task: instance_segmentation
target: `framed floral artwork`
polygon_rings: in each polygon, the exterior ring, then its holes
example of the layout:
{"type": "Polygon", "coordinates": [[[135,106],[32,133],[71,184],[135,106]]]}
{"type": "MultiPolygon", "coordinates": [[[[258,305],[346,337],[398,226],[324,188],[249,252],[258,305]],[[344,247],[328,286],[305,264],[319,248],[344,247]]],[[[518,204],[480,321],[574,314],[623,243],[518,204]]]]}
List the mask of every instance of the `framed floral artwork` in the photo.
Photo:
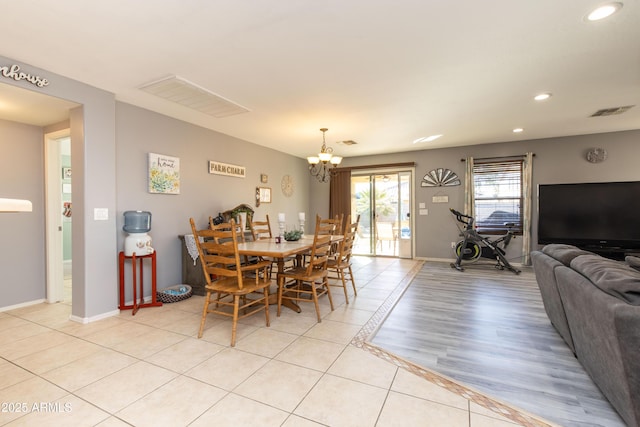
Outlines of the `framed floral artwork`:
{"type": "Polygon", "coordinates": [[[148,153],[148,189],[149,193],[169,194],[180,194],[180,163],[179,158],[155,153],[148,153]]]}

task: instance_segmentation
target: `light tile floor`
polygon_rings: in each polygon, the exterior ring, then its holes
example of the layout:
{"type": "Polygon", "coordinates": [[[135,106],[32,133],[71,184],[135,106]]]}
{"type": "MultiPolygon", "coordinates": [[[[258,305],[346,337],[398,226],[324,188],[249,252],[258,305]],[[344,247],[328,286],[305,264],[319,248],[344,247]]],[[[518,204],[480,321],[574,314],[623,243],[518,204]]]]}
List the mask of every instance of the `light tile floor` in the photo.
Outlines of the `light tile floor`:
{"type": "Polygon", "coordinates": [[[235,348],[229,347],[231,326],[228,320],[209,315],[203,339],[196,338],[204,298],[196,296],[180,302],[141,310],[134,316],[127,310],[114,317],[84,325],[69,321],[70,304],[40,304],[0,313],[0,425],[21,426],[211,426],[407,426],[484,427],[543,426],[549,424],[401,359],[366,342],[420,267],[420,261],[357,257],[354,263],[358,295],[346,306],[341,288],[332,288],[335,308],[332,313],[325,297],[321,303],[323,321],[317,324],[313,305],[304,303],[301,314],[285,309],[280,317],[276,317],[275,307],[271,307],[271,328],[264,327],[264,317],[259,314],[243,320],[238,329],[238,340],[235,348]]]}

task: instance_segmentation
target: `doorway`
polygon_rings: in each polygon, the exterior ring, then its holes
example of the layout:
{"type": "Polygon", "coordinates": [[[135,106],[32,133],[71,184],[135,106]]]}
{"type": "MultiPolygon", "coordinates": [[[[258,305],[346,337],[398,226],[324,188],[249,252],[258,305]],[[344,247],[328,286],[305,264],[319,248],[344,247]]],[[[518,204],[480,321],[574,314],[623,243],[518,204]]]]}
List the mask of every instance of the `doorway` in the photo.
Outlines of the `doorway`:
{"type": "Polygon", "coordinates": [[[351,179],[352,217],[360,215],[360,225],[354,249],[354,254],[376,256],[386,256],[404,258],[413,258],[413,225],[411,208],[412,204],[412,170],[402,171],[395,171],[377,171],[353,173],[351,179]]]}
{"type": "Polygon", "coordinates": [[[70,131],[66,130],[46,134],[44,139],[46,170],[46,239],[47,257],[46,276],[47,302],[51,303],[60,302],[71,305],[72,301],[72,182],[70,131]]]}

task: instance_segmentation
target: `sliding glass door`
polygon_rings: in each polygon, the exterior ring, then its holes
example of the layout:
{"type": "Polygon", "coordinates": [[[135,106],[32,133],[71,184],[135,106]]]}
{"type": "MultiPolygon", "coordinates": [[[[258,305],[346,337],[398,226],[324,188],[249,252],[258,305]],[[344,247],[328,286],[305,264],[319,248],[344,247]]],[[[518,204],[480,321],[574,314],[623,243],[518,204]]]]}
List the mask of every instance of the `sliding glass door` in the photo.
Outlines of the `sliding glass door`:
{"type": "Polygon", "coordinates": [[[412,248],[411,193],[412,171],[386,171],[371,173],[353,173],[351,179],[352,216],[360,215],[360,226],[353,253],[364,255],[400,257],[403,258],[412,258],[412,248]]]}

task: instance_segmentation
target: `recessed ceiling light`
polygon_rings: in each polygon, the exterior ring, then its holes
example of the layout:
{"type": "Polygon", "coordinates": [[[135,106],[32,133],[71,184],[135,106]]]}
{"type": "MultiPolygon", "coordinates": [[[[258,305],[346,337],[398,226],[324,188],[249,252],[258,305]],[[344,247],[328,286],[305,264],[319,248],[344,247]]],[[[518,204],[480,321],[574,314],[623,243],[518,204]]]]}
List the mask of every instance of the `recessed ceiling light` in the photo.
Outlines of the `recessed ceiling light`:
{"type": "Polygon", "coordinates": [[[549,99],[551,96],[551,94],[549,93],[542,93],[537,95],[533,98],[537,101],[541,101],[549,99]]]}
{"type": "Polygon", "coordinates": [[[511,132],[516,133],[520,133],[524,131],[524,129],[522,128],[516,128],[511,132]]]}
{"type": "Polygon", "coordinates": [[[439,135],[434,135],[427,137],[422,137],[417,139],[413,141],[414,144],[424,142],[430,142],[435,140],[441,137],[443,135],[441,134],[437,134],[439,135]]]}
{"type": "Polygon", "coordinates": [[[589,21],[597,21],[606,18],[610,16],[622,8],[623,4],[619,2],[613,2],[600,6],[588,14],[586,18],[589,21]]]}

